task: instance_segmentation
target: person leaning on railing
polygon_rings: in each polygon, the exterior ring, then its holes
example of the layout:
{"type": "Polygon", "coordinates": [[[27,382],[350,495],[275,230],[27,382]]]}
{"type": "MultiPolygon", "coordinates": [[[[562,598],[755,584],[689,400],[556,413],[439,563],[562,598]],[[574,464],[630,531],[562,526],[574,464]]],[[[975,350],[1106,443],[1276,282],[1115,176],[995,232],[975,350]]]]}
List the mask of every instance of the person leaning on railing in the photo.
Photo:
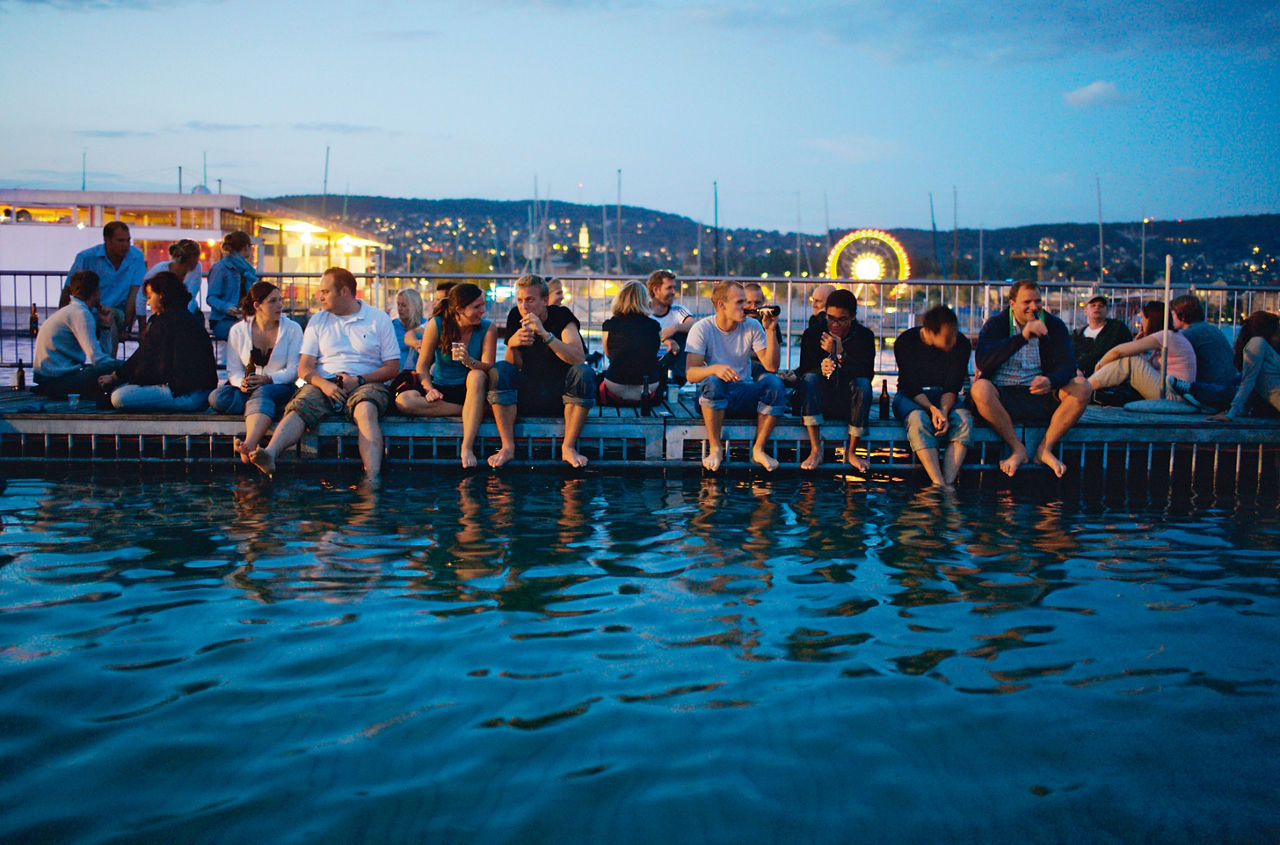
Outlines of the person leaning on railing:
{"type": "Polygon", "coordinates": [[[192,412],[206,409],[209,391],[218,384],[212,344],[201,319],[187,310],[190,295],[177,275],[165,271],[144,282],[148,305],[154,313],[136,351],[116,373],[102,376],[98,381],[104,391],[111,391],[111,404],[118,410],[157,412],[192,412]]]}
{"type": "Polygon", "coordinates": [[[273,420],[278,419],[294,393],[303,334],[301,327],[283,313],[283,301],[280,289],[268,282],[258,282],[251,287],[239,307],[248,316],[231,327],[226,346],[227,383],[209,393],[209,405],[218,413],[245,416],[246,436],[232,442],[243,463],[247,463],[273,420]]]}

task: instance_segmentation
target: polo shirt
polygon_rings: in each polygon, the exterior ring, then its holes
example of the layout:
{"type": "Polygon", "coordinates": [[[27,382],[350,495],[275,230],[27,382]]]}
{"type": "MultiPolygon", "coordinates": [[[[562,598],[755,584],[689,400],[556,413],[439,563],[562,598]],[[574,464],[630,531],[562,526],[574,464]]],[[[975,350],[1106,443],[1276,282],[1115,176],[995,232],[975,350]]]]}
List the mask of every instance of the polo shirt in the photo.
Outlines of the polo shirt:
{"type": "Polygon", "coordinates": [[[387,361],[399,361],[399,351],[390,317],[384,312],[369,306],[361,300],[356,300],[360,308],[351,315],[340,316],[328,311],[320,311],[311,317],[304,332],[300,354],[312,356],[316,359],[316,370],[323,377],[328,378],[340,373],[362,375],[379,368],[387,361]]]}

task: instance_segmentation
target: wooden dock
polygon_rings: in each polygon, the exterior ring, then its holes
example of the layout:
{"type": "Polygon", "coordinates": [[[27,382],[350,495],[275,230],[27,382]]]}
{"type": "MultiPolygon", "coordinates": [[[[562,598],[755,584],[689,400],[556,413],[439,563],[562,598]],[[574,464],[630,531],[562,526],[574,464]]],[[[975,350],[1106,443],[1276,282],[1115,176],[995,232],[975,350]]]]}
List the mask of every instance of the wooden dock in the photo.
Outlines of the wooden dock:
{"type": "MultiPolygon", "coordinates": [[[[125,414],[43,399],[28,392],[9,391],[0,397],[0,465],[88,463],[238,465],[231,440],[243,432],[242,419],[212,414],[125,414]]],[[[1141,477],[1230,473],[1242,484],[1280,475],[1280,421],[1251,420],[1230,424],[1209,422],[1199,415],[1142,414],[1094,406],[1065,438],[1060,453],[1067,466],[1104,477],[1141,477]]],[[[700,469],[706,438],[694,395],[673,389],[648,417],[631,408],[594,407],[578,445],[594,467],[700,469]]],[[[383,422],[388,468],[401,464],[457,466],[462,427],[458,418],[416,419],[389,415],[383,422]]],[[[282,460],[305,466],[359,465],[354,425],[336,419],[322,424],[282,460]]],[[[870,460],[873,472],[900,476],[920,469],[897,421],[874,419],[858,450],[870,460]]],[[[517,422],[517,466],[562,466],[558,452],[564,428],[560,419],[534,417],[517,422]]],[[[787,416],[776,426],[770,447],[783,472],[795,471],[808,449],[807,434],[799,418],[787,416]]],[[[750,468],[749,454],[754,432],[754,421],[727,420],[724,431],[729,450],[725,470],[750,468]]],[[[993,470],[1005,447],[990,429],[978,425],[965,469],[993,470]]],[[[821,472],[847,472],[839,458],[846,438],[843,424],[824,425],[825,459],[821,472]]],[[[482,425],[476,452],[482,457],[497,450],[500,441],[491,419],[482,425]]],[[[1027,427],[1021,429],[1022,440],[1030,450],[1043,435],[1043,428],[1027,427]]]]}

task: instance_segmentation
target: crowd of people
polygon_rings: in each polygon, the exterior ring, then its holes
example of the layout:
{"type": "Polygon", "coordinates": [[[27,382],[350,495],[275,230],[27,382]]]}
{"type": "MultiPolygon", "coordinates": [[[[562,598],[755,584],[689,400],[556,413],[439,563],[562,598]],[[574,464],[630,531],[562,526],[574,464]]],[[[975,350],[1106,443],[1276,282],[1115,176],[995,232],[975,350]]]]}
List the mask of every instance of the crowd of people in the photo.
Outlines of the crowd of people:
{"type": "MultiPolygon", "coordinates": [[[[647,406],[664,398],[669,382],[695,384],[707,438],[703,466],[715,472],[727,457],[722,435],[725,418],[755,418],[751,460],[770,472],[778,466],[767,445],[779,418],[793,412],[806,428],[810,448],[800,467],[810,471],[824,462],[823,424],[828,420],[848,426],[841,459],[858,472],[870,469],[857,447],[868,427],[878,342],[872,330],[858,320],[855,293],[826,284],[815,286],[795,372],[779,372],[782,340],[777,311],[758,284],[718,283],[711,294],[712,314],[699,320],[675,302],[678,277],[667,269],[622,285],[602,329],[604,372],[592,369],[580,325],[556,280],[528,274],[515,281],[515,303],[503,327],[487,319],[485,291],[470,283],[438,285],[428,313],[416,288],[397,292],[394,317],[358,298],[356,278],[342,267],[324,272],[318,291],[320,309],[303,329],[283,312],[282,291],[255,276],[249,235],[230,232],[208,277],[209,327],[196,301],[201,284],[198,244],[182,239],[169,248],[171,260],[147,269],[123,222],[106,225],[103,243],[76,255],[61,306],[38,330],[33,365],[37,391],[53,399],[75,394],[120,411],[203,411],[244,417],[246,434],[233,442],[240,460],[273,475],[278,456],[324,419],[339,414],[354,423],[365,473],[377,477],[384,454],[380,420],[391,408],[406,416],[462,418],[461,465],[477,466],[476,438],[488,410],[502,442],[486,462],[495,468],[515,459],[515,421],[522,416],[564,416],[561,458],[574,468],[587,465],[577,443],[593,405],[647,406]],[[139,344],[127,361],[114,358],[121,336],[141,319],[139,344]],[[219,386],[213,339],[225,340],[225,382],[219,386]]],[[[1007,306],[985,322],[974,343],[961,332],[955,311],[936,304],[893,341],[899,385],[890,407],[932,483],[953,486],[979,418],[1008,446],[999,468],[1010,476],[1032,460],[1063,476],[1056,446],[1090,404],[1167,397],[1222,420],[1280,412],[1280,317],[1262,310],[1247,317],[1233,349],[1222,332],[1205,322],[1201,301],[1189,294],[1171,301],[1168,330],[1162,302],[1146,302],[1136,339],[1100,294],[1086,303],[1086,324],[1074,332],[1045,308],[1038,284],[1021,280],[1010,287],[1007,306]],[[1045,426],[1045,435],[1029,454],[1016,431],[1019,423],[1045,426]]]]}

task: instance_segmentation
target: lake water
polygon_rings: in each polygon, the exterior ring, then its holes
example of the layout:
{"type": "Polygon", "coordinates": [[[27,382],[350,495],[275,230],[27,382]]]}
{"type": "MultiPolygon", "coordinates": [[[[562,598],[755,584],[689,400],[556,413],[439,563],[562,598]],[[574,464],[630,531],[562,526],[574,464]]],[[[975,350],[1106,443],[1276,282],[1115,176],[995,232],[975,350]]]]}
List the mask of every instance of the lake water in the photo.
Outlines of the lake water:
{"type": "Polygon", "coordinates": [[[225,474],[9,479],[0,497],[0,842],[430,842],[1275,841],[1280,838],[1280,522],[1274,497],[1116,492],[1094,498],[1035,478],[1009,488],[969,486],[952,499],[899,485],[850,484],[838,478],[572,475],[521,470],[471,475],[393,473],[376,494],[310,474],[273,482],[225,474]]]}

